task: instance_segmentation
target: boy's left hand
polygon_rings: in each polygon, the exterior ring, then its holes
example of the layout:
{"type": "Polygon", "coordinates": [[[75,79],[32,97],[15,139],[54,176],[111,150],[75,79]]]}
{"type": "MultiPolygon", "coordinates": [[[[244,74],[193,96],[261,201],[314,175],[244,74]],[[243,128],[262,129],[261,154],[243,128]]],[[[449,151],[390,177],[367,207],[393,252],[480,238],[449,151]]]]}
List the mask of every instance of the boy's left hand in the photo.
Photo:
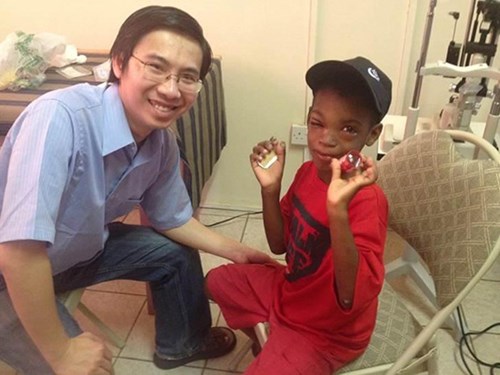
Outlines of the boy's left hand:
{"type": "Polygon", "coordinates": [[[372,158],[362,155],[363,166],[362,169],[356,171],[348,176],[343,178],[339,160],[334,158],[331,162],[332,176],[328,190],[328,206],[339,207],[337,206],[342,205],[346,208],[352,198],[356,193],[360,189],[375,182],[378,177],[378,171],[375,163],[372,158]]]}

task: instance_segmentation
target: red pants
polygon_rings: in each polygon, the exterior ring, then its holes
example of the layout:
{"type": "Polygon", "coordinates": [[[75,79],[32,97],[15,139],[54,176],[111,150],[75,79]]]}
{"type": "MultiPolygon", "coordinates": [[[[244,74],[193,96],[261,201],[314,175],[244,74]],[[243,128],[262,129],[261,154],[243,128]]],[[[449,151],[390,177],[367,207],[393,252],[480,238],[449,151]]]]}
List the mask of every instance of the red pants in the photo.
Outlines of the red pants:
{"type": "Polygon", "coordinates": [[[251,328],[260,322],[269,322],[270,331],[268,340],[260,353],[243,374],[250,375],[261,375],[265,374],[280,375],[330,375],[344,364],[336,360],[330,355],[315,348],[305,336],[277,322],[272,311],[272,307],[275,290],[283,276],[283,266],[275,265],[239,264],[231,264],[216,268],[207,274],[207,287],[213,299],[219,304],[225,319],[229,326],[234,329],[251,328]]]}

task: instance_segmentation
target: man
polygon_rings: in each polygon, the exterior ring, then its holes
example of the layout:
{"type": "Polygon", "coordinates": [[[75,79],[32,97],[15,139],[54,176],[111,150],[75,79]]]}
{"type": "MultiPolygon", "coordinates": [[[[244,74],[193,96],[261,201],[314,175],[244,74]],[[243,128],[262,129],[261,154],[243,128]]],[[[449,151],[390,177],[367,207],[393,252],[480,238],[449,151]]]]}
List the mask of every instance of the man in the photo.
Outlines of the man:
{"type": "Polygon", "coordinates": [[[229,329],[212,327],[208,302],[203,290],[203,276],[198,249],[224,257],[237,263],[270,261],[267,255],[209,230],[193,218],[189,198],[179,172],[179,153],[173,133],[165,130],[193,105],[211,61],[211,50],[197,21],[181,10],[170,7],[149,6],[135,12],[124,22],[111,49],[112,70],[108,84],[98,86],[80,85],[46,94],[30,104],[17,120],[6,138],[0,153],[0,358],[24,374],[112,374],[111,354],[102,341],[88,332],[82,333],[75,321],[55,298],[55,294],[113,279],[128,279],[150,281],[156,316],[156,347],[154,361],[160,368],[173,368],[195,360],[220,356],[233,349],[236,337],[229,329]],[[154,229],[111,222],[132,210],[137,204],[141,205],[154,229]]]}

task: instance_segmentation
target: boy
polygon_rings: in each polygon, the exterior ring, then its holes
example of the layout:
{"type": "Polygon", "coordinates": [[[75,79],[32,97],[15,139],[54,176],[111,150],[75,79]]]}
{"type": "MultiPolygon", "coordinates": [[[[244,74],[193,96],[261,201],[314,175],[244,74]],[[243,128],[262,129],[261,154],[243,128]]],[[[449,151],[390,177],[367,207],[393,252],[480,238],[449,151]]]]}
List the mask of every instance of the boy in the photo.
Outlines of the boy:
{"type": "Polygon", "coordinates": [[[391,80],[366,58],[358,57],[347,61],[325,61],[312,66],[306,74],[306,82],[313,91],[314,97],[308,116],[308,146],[312,160],[304,163],[299,169],[291,186],[283,198],[279,201],[286,146],[276,140],[264,141],[255,146],[250,157],[253,170],[261,186],[265,232],[271,251],[276,254],[286,253],[286,266],[273,264],[259,265],[226,265],[213,270],[207,276],[207,289],[212,298],[219,304],[229,326],[251,333],[251,328],[261,321],[269,322],[269,340],[244,374],[264,374],[283,375],[293,374],[328,375],[359,356],[368,346],[375,323],[378,297],[384,278],[383,255],[386,233],[388,210],[386,198],[376,183],[377,171],[373,159],[362,156],[362,169],[350,174],[342,173],[339,159],[351,150],[360,151],[364,145],[372,145],[378,138],[382,129],[381,120],[387,112],[391,99],[391,80]],[[268,168],[263,168],[261,162],[271,152],[277,153],[277,161],[268,168]]]}
{"type": "Polygon", "coordinates": [[[149,6],[132,13],[122,25],[110,52],[112,67],[109,82],[98,86],[78,85],[46,94],[30,104],[15,122],[0,151],[0,358],[23,374],[112,374],[112,354],[101,339],[88,332],[82,332],[55,294],[109,280],[122,279],[150,281],[156,317],[155,323],[156,335],[154,362],[159,368],[174,368],[196,360],[211,358],[229,353],[235,345],[234,333],[225,327],[212,327],[209,305],[203,286],[204,280],[197,248],[237,262],[266,262],[271,259],[267,255],[208,229],[193,218],[191,204],[179,171],[179,152],[173,132],[165,130],[193,106],[211,62],[211,49],[198,22],[186,12],[173,7],[149,6]],[[138,203],[145,212],[154,228],[113,223],[114,219],[131,211],[138,203]]]}

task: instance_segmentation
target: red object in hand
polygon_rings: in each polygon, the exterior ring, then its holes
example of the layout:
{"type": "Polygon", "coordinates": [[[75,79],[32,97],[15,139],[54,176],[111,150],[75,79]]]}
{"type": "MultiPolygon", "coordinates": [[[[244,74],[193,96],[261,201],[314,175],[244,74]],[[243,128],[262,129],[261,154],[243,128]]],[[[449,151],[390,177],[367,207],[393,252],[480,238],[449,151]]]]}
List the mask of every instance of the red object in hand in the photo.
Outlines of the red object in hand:
{"type": "Polygon", "coordinates": [[[343,156],[340,160],[340,164],[342,173],[348,173],[362,167],[362,159],[361,155],[358,151],[354,150],[351,150],[343,156]]]}

